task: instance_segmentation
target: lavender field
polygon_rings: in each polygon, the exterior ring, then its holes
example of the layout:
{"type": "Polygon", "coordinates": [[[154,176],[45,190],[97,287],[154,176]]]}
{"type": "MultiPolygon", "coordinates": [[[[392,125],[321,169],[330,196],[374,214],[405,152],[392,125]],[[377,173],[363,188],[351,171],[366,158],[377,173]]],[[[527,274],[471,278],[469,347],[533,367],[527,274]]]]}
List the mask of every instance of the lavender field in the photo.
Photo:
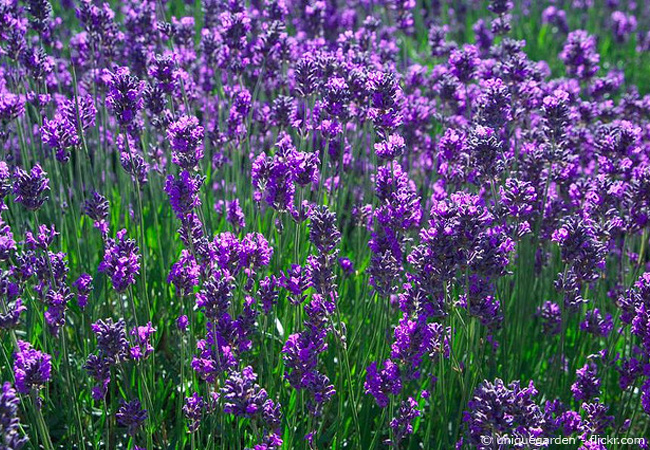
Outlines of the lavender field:
{"type": "Polygon", "coordinates": [[[353,450],[650,449],[650,2],[643,0],[379,0],[0,0],[0,450],[30,449],[353,450]]]}

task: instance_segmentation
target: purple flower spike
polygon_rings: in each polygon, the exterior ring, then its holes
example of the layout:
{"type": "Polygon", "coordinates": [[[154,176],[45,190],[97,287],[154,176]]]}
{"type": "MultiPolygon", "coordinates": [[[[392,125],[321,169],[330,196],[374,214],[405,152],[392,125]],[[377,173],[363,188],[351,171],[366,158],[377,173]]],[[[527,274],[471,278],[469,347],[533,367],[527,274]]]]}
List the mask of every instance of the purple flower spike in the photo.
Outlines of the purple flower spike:
{"type": "Polygon", "coordinates": [[[82,273],[79,277],[72,285],[77,289],[77,299],[79,307],[82,309],[86,308],[88,298],[93,289],[93,279],[88,273],[82,273]]]}
{"type": "Polygon", "coordinates": [[[506,386],[501,379],[497,379],[493,382],[485,381],[476,388],[473,398],[469,401],[464,420],[468,427],[470,443],[477,448],[482,449],[490,448],[482,443],[485,437],[495,438],[506,435],[527,438],[536,438],[542,436],[545,423],[543,412],[533,399],[538,393],[531,381],[528,387],[522,388],[518,380],[506,386]]]}
{"type": "Polygon", "coordinates": [[[20,168],[16,168],[14,176],[15,179],[13,189],[16,202],[20,203],[26,208],[30,210],[38,210],[48,199],[47,193],[50,189],[46,171],[45,173],[37,163],[29,173],[20,168]]]}
{"type": "Polygon", "coordinates": [[[184,169],[194,169],[202,159],[204,155],[203,150],[204,128],[200,126],[197,117],[184,115],[174,122],[170,124],[167,130],[167,137],[170,142],[172,150],[172,162],[184,169]]]}
{"type": "Polygon", "coordinates": [[[599,69],[600,56],[596,50],[596,39],[583,30],[577,30],[570,33],[563,49],[559,56],[566,66],[568,74],[576,77],[582,80],[586,80],[594,76],[599,69]]]}
{"type": "Polygon", "coordinates": [[[138,78],[132,75],[128,67],[118,67],[113,73],[109,73],[107,103],[110,110],[122,126],[129,126],[135,119],[137,114],[142,108],[144,103],[142,96],[144,88],[144,83],[138,80],[138,78]]]}
{"type": "Polygon", "coordinates": [[[33,348],[30,343],[23,341],[18,341],[19,351],[14,354],[14,372],[16,383],[16,389],[23,394],[28,394],[33,390],[39,390],[50,381],[52,368],[51,361],[51,356],[33,348]]]}
{"type": "Polygon", "coordinates": [[[104,258],[98,268],[99,271],[107,274],[111,279],[114,288],[118,293],[122,293],[130,286],[135,283],[135,276],[139,274],[140,266],[140,259],[139,250],[134,239],[126,238],[126,229],[122,229],[116,235],[116,239],[107,239],[104,258]]]}
{"type": "Polygon", "coordinates": [[[101,231],[102,235],[108,235],[108,226],[109,204],[108,200],[104,196],[97,192],[93,192],[82,205],[82,209],[84,214],[94,221],[94,226],[101,231]]]}
{"type": "Polygon", "coordinates": [[[388,407],[389,402],[388,395],[397,395],[401,392],[402,386],[399,369],[397,365],[392,360],[385,360],[383,369],[378,370],[377,363],[373,362],[367,369],[366,380],[364,384],[365,393],[370,393],[375,398],[376,404],[382,408],[388,407]]]}
{"type": "Polygon", "coordinates": [[[394,440],[386,442],[390,445],[399,448],[399,445],[403,438],[413,433],[413,423],[414,419],[422,415],[422,413],[418,408],[418,404],[411,396],[407,400],[402,402],[395,418],[390,421],[390,426],[393,430],[394,440]]]}
{"type": "Polygon", "coordinates": [[[62,163],[67,163],[70,157],[69,149],[74,148],[80,145],[81,140],[77,134],[76,126],[58,113],[52,120],[44,119],[44,123],[41,129],[42,142],[55,152],[57,160],[62,163]]]}
{"type": "Polygon", "coordinates": [[[9,450],[20,450],[27,443],[27,437],[22,436],[19,414],[19,409],[20,399],[14,389],[9,382],[4,382],[0,394],[0,431],[2,431],[0,438],[0,447],[9,450]]]}
{"type": "Polygon", "coordinates": [[[142,409],[140,402],[136,399],[129,402],[122,402],[120,407],[116,413],[115,417],[120,425],[127,427],[127,433],[132,436],[136,434],[138,430],[148,418],[147,410],[142,409]]]}
{"type": "Polygon", "coordinates": [[[199,174],[191,175],[187,170],[183,170],[177,178],[172,175],[168,176],[165,186],[165,192],[168,194],[170,203],[174,212],[181,218],[192,212],[194,208],[199,207],[201,203],[198,192],[203,183],[203,179],[199,174]]]}

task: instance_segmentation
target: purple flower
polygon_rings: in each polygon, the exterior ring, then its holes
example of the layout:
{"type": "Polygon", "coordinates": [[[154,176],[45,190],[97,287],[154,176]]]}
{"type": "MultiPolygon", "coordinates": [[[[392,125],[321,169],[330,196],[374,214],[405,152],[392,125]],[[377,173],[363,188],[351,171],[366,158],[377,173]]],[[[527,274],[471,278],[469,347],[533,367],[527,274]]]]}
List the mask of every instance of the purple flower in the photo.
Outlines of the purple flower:
{"type": "Polygon", "coordinates": [[[375,150],[377,157],[383,160],[390,160],[395,159],[402,155],[405,149],[406,145],[403,137],[398,134],[390,134],[387,139],[374,145],[375,150]]]}
{"type": "Polygon", "coordinates": [[[265,237],[260,233],[249,233],[242,239],[240,248],[239,249],[239,261],[240,267],[244,268],[249,276],[256,271],[255,270],[268,265],[273,255],[273,249],[269,244],[265,237]]]}
{"type": "Polygon", "coordinates": [[[50,288],[45,295],[44,302],[48,307],[44,315],[50,332],[57,337],[59,329],[65,325],[65,319],[64,315],[67,308],[67,303],[74,297],[67,286],[62,285],[60,286],[50,288]]]}
{"type": "Polygon", "coordinates": [[[416,320],[410,320],[408,315],[404,314],[394,332],[394,342],[391,347],[392,350],[391,355],[392,360],[400,361],[408,367],[408,376],[412,378],[419,378],[420,374],[420,366],[424,357],[428,355],[433,359],[441,355],[445,357],[449,357],[450,348],[449,337],[450,330],[438,323],[426,323],[426,317],[421,317],[416,320]]]}
{"type": "Polygon", "coordinates": [[[90,377],[94,379],[96,384],[92,388],[92,397],[97,401],[104,399],[107,393],[111,378],[111,362],[103,357],[98,355],[90,354],[83,367],[90,377]]]}
{"type": "Polygon", "coordinates": [[[26,208],[30,210],[38,210],[48,198],[47,194],[50,190],[49,183],[46,172],[41,169],[40,165],[36,164],[29,173],[20,168],[16,168],[14,175],[15,180],[13,187],[16,202],[20,203],[26,208]]]}
{"type": "Polygon", "coordinates": [[[41,46],[36,45],[31,47],[25,48],[19,58],[20,62],[25,66],[31,76],[37,79],[43,79],[53,72],[55,61],[53,57],[49,56],[41,46]]]}
{"type": "Polygon", "coordinates": [[[534,209],[537,199],[537,194],[534,186],[529,182],[511,178],[505,180],[505,185],[500,187],[500,194],[501,202],[507,209],[509,214],[516,218],[524,218],[530,216],[534,209]]]}
{"type": "Polygon", "coordinates": [[[601,403],[597,399],[590,403],[582,403],[581,408],[585,413],[585,417],[580,427],[583,439],[595,435],[605,435],[608,428],[614,424],[614,417],[607,414],[609,408],[605,405],[601,403]]]}
{"type": "Polygon", "coordinates": [[[390,229],[403,231],[419,225],[422,215],[422,210],[414,182],[409,177],[400,164],[394,163],[379,167],[375,183],[375,191],[380,203],[374,214],[375,218],[386,232],[390,229]]]}
{"type": "Polygon", "coordinates": [[[450,53],[449,62],[451,73],[457,77],[462,83],[466,83],[472,79],[476,69],[480,63],[479,53],[475,45],[465,44],[462,49],[454,50],[450,53]]]}
{"type": "Polygon", "coordinates": [[[74,127],[75,131],[80,129],[85,130],[91,127],[95,124],[96,114],[97,113],[94,101],[91,95],[84,96],[79,96],[70,100],[66,99],[61,106],[62,117],[74,127]]]}
{"type": "Polygon", "coordinates": [[[183,170],[177,179],[172,175],[168,176],[165,187],[165,191],[168,195],[172,208],[179,218],[184,217],[195,208],[200,206],[201,202],[199,197],[198,192],[203,183],[203,179],[199,174],[191,175],[187,170],[183,170]]]}
{"type": "Polygon", "coordinates": [[[262,306],[262,308],[265,314],[269,314],[273,307],[277,302],[279,294],[279,289],[280,283],[279,279],[274,276],[268,276],[260,281],[257,296],[262,306]]]}
{"type": "Polygon", "coordinates": [[[449,26],[445,25],[434,25],[429,28],[428,40],[432,56],[437,57],[445,56],[449,54],[449,52],[455,48],[455,43],[447,42],[447,35],[449,32],[449,26]]]}
{"type": "Polygon", "coordinates": [[[191,295],[194,287],[198,285],[201,272],[201,268],[192,255],[190,251],[183,249],[178,261],[173,264],[166,281],[175,285],[177,295],[183,297],[191,295]]]}
{"type": "Polygon", "coordinates": [[[148,164],[130,136],[128,136],[125,140],[124,135],[119,135],[117,139],[117,145],[120,152],[120,163],[123,168],[131,177],[134,183],[139,184],[140,190],[148,181],[148,173],[150,169],[150,165],[148,164]]]}
{"type": "Polygon", "coordinates": [[[86,307],[89,294],[93,289],[93,279],[90,275],[86,273],[82,273],[79,277],[73,284],[77,291],[78,306],[82,309],[86,307]]]}
{"type": "Polygon", "coordinates": [[[557,28],[560,32],[564,33],[568,33],[569,27],[567,20],[566,12],[564,10],[560,9],[553,5],[546,7],[542,13],[542,23],[551,25],[557,28]]]}
{"type": "Polygon", "coordinates": [[[318,356],[328,347],[324,340],[326,332],[318,329],[307,329],[302,332],[290,335],[284,345],[282,351],[283,360],[286,368],[285,377],[295,389],[304,389],[308,387],[307,383],[313,376],[316,372],[316,368],[318,363],[318,356]]]}
{"type": "Polygon", "coordinates": [[[559,56],[566,66],[568,75],[575,76],[582,80],[586,80],[594,76],[599,69],[600,56],[596,50],[596,39],[583,30],[577,30],[571,32],[568,36],[564,47],[559,56]]]}
{"type": "Polygon", "coordinates": [[[580,323],[580,329],[596,336],[600,336],[607,337],[614,327],[611,314],[607,313],[604,318],[598,307],[593,310],[587,311],[585,317],[584,321],[580,323]]]}
{"type": "Polygon", "coordinates": [[[214,383],[217,379],[217,377],[229,369],[233,368],[237,365],[237,361],[231,347],[227,345],[214,344],[213,332],[208,332],[207,339],[198,341],[197,346],[198,354],[193,357],[191,364],[192,369],[197,373],[199,377],[209,383],[214,383]]]}
{"type": "Polygon", "coordinates": [[[130,126],[135,119],[137,114],[143,107],[143,98],[144,82],[139,81],[137,77],[132,76],[128,67],[117,67],[114,72],[108,74],[108,83],[107,104],[110,110],[115,116],[121,126],[130,126]]]}
{"type": "Polygon", "coordinates": [[[245,228],[246,224],[245,217],[242,209],[240,205],[239,199],[234,199],[234,200],[226,202],[226,220],[236,228],[240,229],[245,228]]]}
{"type": "Polygon", "coordinates": [[[485,380],[475,389],[473,397],[468,404],[468,409],[464,415],[464,420],[468,427],[470,443],[480,449],[487,449],[491,447],[482,443],[482,439],[486,436],[495,438],[506,435],[526,438],[541,437],[545,426],[545,421],[543,412],[533,399],[538,393],[531,381],[528,387],[522,388],[518,380],[506,386],[501,379],[495,379],[494,383],[485,380]]]}
{"type": "Polygon", "coordinates": [[[140,402],[136,399],[129,402],[122,401],[120,406],[115,416],[120,425],[127,427],[127,433],[134,437],[138,430],[147,419],[148,415],[147,410],[142,409],[140,402]]]}
{"type": "Polygon", "coordinates": [[[0,218],[0,261],[4,261],[8,260],[11,256],[17,249],[16,243],[14,239],[13,234],[10,227],[0,218]]]}
{"type": "Polygon", "coordinates": [[[512,10],[514,6],[512,1],[508,0],[491,0],[488,6],[488,10],[498,15],[502,15],[507,13],[512,10]]]}
{"type": "Polygon", "coordinates": [[[122,318],[116,323],[110,318],[103,320],[99,320],[91,325],[91,327],[97,339],[97,346],[99,354],[102,358],[107,360],[112,364],[116,364],[121,362],[127,358],[128,354],[128,341],[126,336],[125,323],[122,318]]]}
{"type": "Polygon", "coordinates": [[[280,404],[271,400],[265,390],[255,383],[257,376],[249,365],[240,372],[232,370],[229,374],[221,390],[221,397],[224,403],[223,411],[228,414],[232,414],[237,417],[253,419],[261,425],[268,442],[272,442],[274,446],[265,448],[280,448],[275,446],[283,444],[277,435],[281,424],[281,413],[280,404]]]}
{"type": "Polygon", "coordinates": [[[28,439],[22,435],[19,414],[19,409],[20,399],[15,390],[9,382],[4,382],[0,394],[0,431],[2,431],[0,438],[0,447],[9,450],[20,450],[26,443],[28,439]]]}
{"type": "Polygon", "coordinates": [[[607,248],[602,239],[609,237],[596,222],[588,218],[583,219],[578,216],[570,216],[565,219],[560,227],[553,232],[552,240],[560,245],[562,258],[564,262],[571,266],[578,281],[598,279],[598,270],[604,267],[607,248]]]}
{"type": "Polygon", "coordinates": [[[588,401],[599,395],[600,389],[601,381],[597,374],[597,368],[595,364],[590,362],[576,371],[576,382],[571,387],[571,391],[576,401],[588,401]]]}
{"type": "Polygon", "coordinates": [[[185,417],[188,422],[188,428],[190,433],[193,433],[197,431],[200,425],[206,405],[202,397],[195,392],[192,396],[186,397],[182,410],[185,417]]]}
{"type": "Polygon", "coordinates": [[[9,122],[21,116],[25,113],[25,100],[24,96],[20,96],[4,90],[0,96],[0,119],[4,122],[9,122]]]}
{"type": "Polygon", "coordinates": [[[542,101],[542,109],[544,120],[545,130],[547,134],[552,141],[558,141],[564,136],[566,127],[569,119],[569,106],[570,100],[569,95],[565,90],[557,89],[550,95],[544,97],[542,101]]]}
{"type": "Polygon", "coordinates": [[[478,121],[483,125],[495,129],[501,128],[512,120],[511,101],[511,96],[510,91],[501,78],[491,78],[481,83],[482,93],[477,99],[478,117],[478,121]]]}
{"type": "Polygon", "coordinates": [[[131,335],[134,336],[135,345],[130,348],[130,355],[133,360],[139,361],[145,358],[154,351],[154,349],[151,343],[151,338],[156,331],[151,322],[148,322],[146,326],[138,326],[131,330],[131,335]]]}
{"type": "Polygon", "coordinates": [[[281,95],[274,99],[270,109],[270,115],[271,123],[276,126],[282,128],[288,127],[295,119],[296,109],[295,100],[291,97],[281,95]]]}
{"type": "Polygon", "coordinates": [[[637,19],[633,14],[627,15],[621,11],[614,11],[611,15],[612,26],[615,39],[617,43],[625,43],[637,28],[637,19]]]}
{"type": "Polygon", "coordinates": [[[646,350],[650,349],[650,307],[644,303],[640,303],[635,310],[636,313],[631,322],[631,329],[632,333],[640,338],[646,350]]]}
{"type": "Polygon", "coordinates": [[[189,322],[187,315],[180,315],[176,320],[176,325],[178,329],[182,332],[184,332],[187,330],[189,322]]]}
{"type": "Polygon", "coordinates": [[[494,41],[494,34],[491,29],[488,23],[483,19],[478,19],[472,27],[476,38],[477,45],[483,54],[488,51],[492,45],[494,41]]]}
{"type": "Polygon", "coordinates": [[[183,115],[176,121],[171,123],[167,129],[167,137],[170,142],[172,150],[172,162],[184,169],[194,169],[202,159],[204,155],[203,150],[204,128],[200,126],[197,118],[193,116],[183,115]]]}
{"type": "Polygon", "coordinates": [[[14,372],[16,389],[23,394],[28,394],[33,390],[38,390],[50,381],[52,368],[50,355],[34,349],[30,343],[20,340],[18,342],[19,349],[14,355],[14,364],[13,368],[14,372]]]}
{"type": "Polygon", "coordinates": [[[468,137],[467,148],[469,159],[469,165],[477,169],[480,175],[490,179],[500,174],[504,167],[503,143],[494,129],[480,125],[476,125],[471,131],[468,137]]]}
{"type": "Polygon", "coordinates": [[[325,97],[325,109],[330,116],[342,118],[346,117],[348,113],[347,109],[350,95],[349,88],[345,79],[337,76],[331,76],[324,85],[325,97]]]}
{"type": "Polygon", "coordinates": [[[51,227],[44,225],[40,225],[38,229],[36,236],[30,231],[26,231],[25,236],[25,240],[24,242],[25,246],[31,250],[41,249],[42,250],[47,251],[54,240],[59,234],[55,229],[54,225],[51,225],[51,227]]]}
{"type": "Polygon", "coordinates": [[[214,253],[212,257],[216,259],[216,263],[221,270],[226,270],[232,273],[236,273],[239,269],[239,263],[241,248],[241,243],[237,237],[233,233],[227,232],[216,234],[212,242],[212,249],[214,253]]]}
{"type": "Polygon", "coordinates": [[[255,383],[257,376],[249,365],[240,372],[234,371],[229,374],[221,391],[221,396],[224,401],[224,412],[240,417],[244,417],[251,418],[261,412],[263,404],[267,397],[266,392],[257,385],[255,383]]]}
{"type": "Polygon", "coordinates": [[[396,416],[390,422],[390,427],[392,428],[394,437],[393,441],[387,443],[392,446],[398,448],[401,441],[408,435],[412,434],[414,430],[413,425],[414,418],[421,416],[422,412],[418,408],[418,404],[411,396],[406,400],[401,403],[396,416]]]}
{"type": "Polygon", "coordinates": [[[397,365],[388,358],[383,365],[383,369],[379,370],[376,362],[372,362],[367,369],[366,379],[364,385],[364,393],[373,395],[378,406],[382,408],[388,407],[389,401],[388,395],[397,395],[401,392],[402,386],[399,369],[397,365]]]}
{"type": "Polygon", "coordinates": [[[349,258],[345,257],[339,257],[338,260],[339,265],[345,274],[349,276],[353,274],[354,272],[354,265],[352,261],[349,258]]]}
{"type": "Polygon", "coordinates": [[[34,30],[38,31],[40,34],[46,31],[49,24],[52,18],[52,5],[46,0],[29,0],[26,4],[30,17],[29,21],[34,30]]]}
{"type": "Polygon", "coordinates": [[[313,93],[317,86],[318,78],[317,70],[318,72],[317,62],[308,54],[302,56],[295,65],[295,69],[296,89],[303,97],[307,97],[313,93]]]}
{"type": "Polygon", "coordinates": [[[19,325],[21,313],[28,309],[22,303],[22,298],[17,298],[11,303],[6,306],[6,312],[0,312],[0,330],[14,329],[19,325]]]}
{"type": "Polygon", "coordinates": [[[177,82],[176,77],[176,54],[170,54],[168,55],[156,55],[149,65],[148,72],[149,76],[156,81],[155,86],[164,94],[169,94],[173,93],[177,82]]]}
{"type": "Polygon", "coordinates": [[[645,357],[640,354],[640,349],[636,347],[633,351],[633,355],[636,355],[628,358],[624,357],[621,358],[621,365],[615,368],[619,373],[619,386],[622,390],[626,390],[635,384],[636,380],[644,373],[644,362],[645,357]]]}
{"type": "Polygon", "coordinates": [[[279,136],[276,145],[276,152],[271,158],[262,152],[254,161],[251,175],[253,184],[255,188],[255,199],[258,201],[263,200],[277,211],[289,211],[293,210],[294,195],[296,190],[296,185],[305,186],[318,180],[318,159],[316,155],[299,152],[294,147],[288,134],[282,132],[279,136]]]}
{"type": "Polygon", "coordinates": [[[0,212],[8,207],[4,204],[4,200],[9,193],[11,192],[12,188],[12,175],[11,171],[9,167],[5,161],[0,161],[0,212]]]}
{"type": "Polygon", "coordinates": [[[130,286],[135,283],[135,276],[139,274],[140,266],[140,259],[139,250],[136,244],[135,240],[126,238],[126,229],[123,229],[116,233],[116,239],[108,239],[106,242],[104,257],[98,268],[98,271],[107,274],[111,279],[114,288],[118,293],[122,293],[130,286]]]}
{"type": "Polygon", "coordinates": [[[328,210],[327,206],[318,206],[310,213],[310,226],[309,239],[312,244],[317,248],[320,253],[324,254],[331,253],[339,243],[341,234],[338,230],[336,222],[336,214],[328,210]]]}
{"type": "Polygon", "coordinates": [[[650,415],[650,379],[647,379],[643,385],[642,388],[642,398],[641,396],[642,406],[645,413],[650,415]]]}
{"type": "Polygon", "coordinates": [[[299,304],[303,302],[306,297],[302,294],[309,288],[310,281],[304,269],[298,265],[292,264],[291,267],[281,274],[280,281],[280,285],[289,292],[289,300],[295,304],[299,304]]]}
{"type": "Polygon", "coordinates": [[[81,142],[75,126],[60,114],[57,114],[52,120],[44,119],[44,123],[41,129],[42,142],[55,152],[57,160],[62,163],[66,163],[70,159],[69,149],[77,147],[81,142]]]}
{"type": "Polygon", "coordinates": [[[104,236],[108,234],[108,222],[107,222],[109,211],[109,202],[104,196],[94,191],[85,201],[82,206],[83,213],[93,220],[95,228],[98,228],[104,236]]]}
{"type": "Polygon", "coordinates": [[[553,336],[558,334],[561,328],[562,318],[561,310],[558,304],[547,300],[542,306],[538,307],[536,315],[540,318],[542,325],[542,329],[543,333],[553,336]]]}
{"type": "Polygon", "coordinates": [[[203,289],[196,294],[196,307],[203,311],[208,319],[218,319],[227,312],[229,307],[232,296],[232,292],[234,288],[233,284],[234,280],[227,272],[219,273],[207,280],[203,285],[203,289]]]}

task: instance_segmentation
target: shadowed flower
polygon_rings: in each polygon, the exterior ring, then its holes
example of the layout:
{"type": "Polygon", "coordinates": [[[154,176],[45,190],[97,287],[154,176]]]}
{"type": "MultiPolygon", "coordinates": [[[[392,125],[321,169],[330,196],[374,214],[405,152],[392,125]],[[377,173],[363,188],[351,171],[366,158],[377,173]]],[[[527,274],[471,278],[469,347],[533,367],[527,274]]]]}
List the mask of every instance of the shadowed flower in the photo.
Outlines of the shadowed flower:
{"type": "Polygon", "coordinates": [[[147,419],[148,415],[147,410],[142,409],[140,402],[136,399],[129,402],[122,401],[121,405],[115,415],[118,423],[123,426],[127,427],[127,433],[132,436],[136,434],[138,430],[147,419]]]}
{"type": "Polygon", "coordinates": [[[22,437],[21,426],[19,416],[19,409],[20,399],[9,382],[4,382],[0,394],[0,432],[0,448],[11,450],[20,450],[27,443],[27,437],[22,437]]]}

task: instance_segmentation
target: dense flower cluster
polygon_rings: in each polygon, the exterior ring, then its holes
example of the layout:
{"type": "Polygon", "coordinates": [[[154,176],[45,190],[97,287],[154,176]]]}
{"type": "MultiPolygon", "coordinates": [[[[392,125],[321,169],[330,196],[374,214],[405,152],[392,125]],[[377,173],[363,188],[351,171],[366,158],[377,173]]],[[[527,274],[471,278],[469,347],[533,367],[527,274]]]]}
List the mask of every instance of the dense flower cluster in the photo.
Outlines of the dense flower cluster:
{"type": "Polygon", "coordinates": [[[29,443],[45,448],[244,448],[248,450],[342,448],[450,449],[539,448],[530,438],[575,437],[581,450],[606,448],[590,439],[594,435],[642,436],[650,425],[650,100],[646,81],[650,65],[650,13],[642,2],[610,0],[537,1],[488,0],[359,2],[348,0],[180,1],[10,0],[0,2],[0,264],[0,383],[0,448],[18,449],[29,443]],[[502,437],[527,443],[500,444],[502,437]]]}

